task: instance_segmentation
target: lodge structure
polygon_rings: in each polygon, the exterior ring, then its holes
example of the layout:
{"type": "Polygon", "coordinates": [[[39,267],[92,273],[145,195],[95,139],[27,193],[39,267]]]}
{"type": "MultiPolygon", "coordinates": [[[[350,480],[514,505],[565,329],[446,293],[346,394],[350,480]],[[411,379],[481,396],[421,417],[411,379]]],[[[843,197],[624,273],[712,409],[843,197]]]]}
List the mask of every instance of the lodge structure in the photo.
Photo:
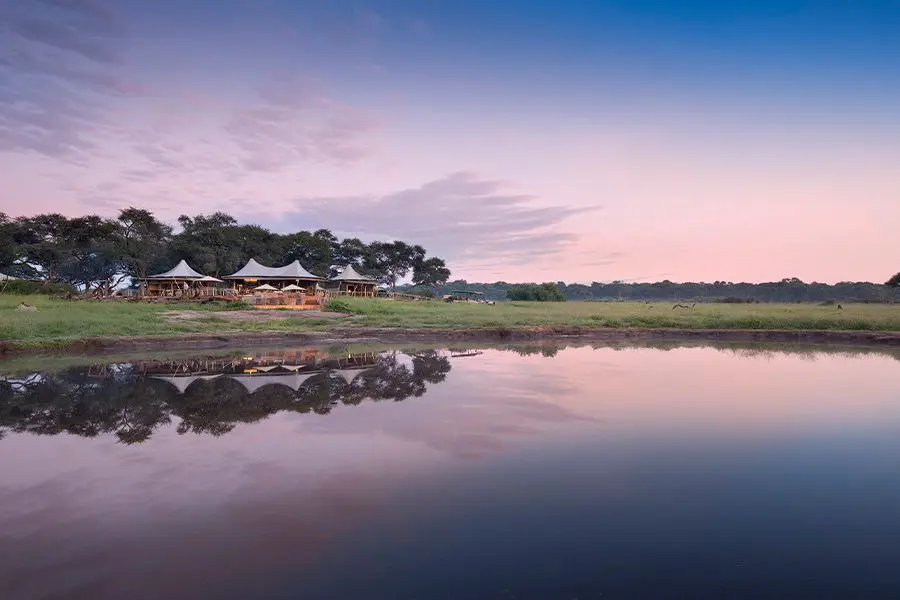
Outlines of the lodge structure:
{"type": "Polygon", "coordinates": [[[354,269],[352,265],[347,265],[340,273],[329,279],[326,285],[329,295],[344,295],[368,297],[375,297],[377,284],[376,279],[360,274],[354,269]]]}
{"type": "Polygon", "coordinates": [[[175,267],[168,271],[147,277],[139,280],[141,295],[157,297],[196,297],[220,295],[225,291],[215,285],[223,280],[201,274],[188,265],[185,260],[181,260],[175,267]]]}
{"type": "Polygon", "coordinates": [[[318,308],[323,301],[324,291],[320,284],[324,279],[309,272],[296,260],[289,264],[279,267],[268,267],[251,258],[240,270],[223,278],[233,284],[236,295],[241,296],[243,300],[257,308],[318,308]]]}
{"type": "Polygon", "coordinates": [[[340,296],[376,297],[377,293],[377,282],[375,278],[361,274],[351,265],[347,265],[336,275],[327,280],[308,271],[296,260],[281,267],[268,267],[251,258],[241,269],[220,279],[202,274],[182,260],[171,270],[140,279],[140,295],[145,297],[166,298],[202,298],[216,296],[226,299],[241,300],[257,308],[290,308],[294,309],[317,308],[325,304],[328,299],[340,296]]]}

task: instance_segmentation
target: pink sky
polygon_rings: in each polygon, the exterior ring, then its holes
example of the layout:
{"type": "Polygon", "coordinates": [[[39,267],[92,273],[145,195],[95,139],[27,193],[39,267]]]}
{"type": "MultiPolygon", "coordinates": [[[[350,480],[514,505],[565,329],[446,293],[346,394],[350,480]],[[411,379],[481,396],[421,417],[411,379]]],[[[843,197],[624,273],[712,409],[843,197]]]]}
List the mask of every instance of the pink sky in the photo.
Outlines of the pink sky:
{"type": "MultiPolygon", "coordinates": [[[[129,204],[150,209],[164,219],[222,210],[281,232],[328,227],[340,235],[409,241],[447,259],[455,277],[473,280],[696,280],[765,281],[797,276],[805,281],[885,280],[900,268],[897,233],[900,228],[900,129],[888,90],[898,79],[894,69],[882,73],[885,89],[870,85],[876,76],[850,62],[819,79],[813,62],[805,67],[800,53],[744,59],[743,48],[718,41],[720,53],[694,48],[683,56],[635,49],[625,37],[617,54],[578,34],[576,26],[560,19],[556,49],[543,63],[520,30],[503,33],[515,51],[484,37],[494,55],[466,55],[456,15],[416,13],[414,4],[400,14],[376,4],[359,11],[298,15],[286,2],[252,15],[235,2],[207,28],[195,28],[194,15],[142,14],[136,3],[62,3],[44,0],[27,9],[3,8],[13,26],[0,37],[8,62],[0,66],[0,166],[5,174],[0,210],[14,216],[45,212],[113,214],[129,204]],[[649,59],[666,55],[674,62],[662,70],[649,59]],[[778,71],[779,60],[795,70],[778,71]]],[[[670,30],[655,41],[678,49],[679,31],[670,30]]]]}

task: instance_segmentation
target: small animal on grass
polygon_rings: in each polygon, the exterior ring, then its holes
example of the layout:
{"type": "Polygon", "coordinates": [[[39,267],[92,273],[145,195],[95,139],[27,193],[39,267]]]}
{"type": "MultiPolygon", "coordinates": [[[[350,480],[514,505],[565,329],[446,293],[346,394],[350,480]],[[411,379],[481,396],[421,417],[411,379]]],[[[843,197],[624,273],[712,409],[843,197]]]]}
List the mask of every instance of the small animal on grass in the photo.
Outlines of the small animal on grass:
{"type": "Polygon", "coordinates": [[[680,308],[687,309],[693,309],[696,303],[692,303],[691,305],[686,305],[682,304],[678,303],[680,304],[676,304],[673,306],[673,310],[680,308]]]}
{"type": "Polygon", "coordinates": [[[34,312],[38,310],[36,306],[29,305],[23,302],[18,305],[17,308],[18,311],[25,311],[34,312]]]}
{"type": "Polygon", "coordinates": [[[838,304],[837,307],[837,309],[842,310],[842,305],[838,304]]]}

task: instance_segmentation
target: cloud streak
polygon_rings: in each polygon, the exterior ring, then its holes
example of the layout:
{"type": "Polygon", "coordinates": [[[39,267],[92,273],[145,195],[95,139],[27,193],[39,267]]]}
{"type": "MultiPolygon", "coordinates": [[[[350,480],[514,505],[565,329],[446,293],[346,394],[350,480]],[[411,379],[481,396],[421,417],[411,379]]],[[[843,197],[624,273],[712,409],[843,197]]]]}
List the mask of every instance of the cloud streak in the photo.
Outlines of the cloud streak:
{"type": "Polygon", "coordinates": [[[335,198],[304,198],[297,201],[298,209],[284,216],[280,221],[298,228],[324,226],[363,237],[393,237],[425,245],[430,252],[467,264],[485,263],[522,265],[547,256],[561,254],[579,238],[558,228],[563,221],[581,214],[598,210],[599,206],[584,208],[556,205],[538,206],[533,195],[508,192],[502,182],[486,179],[469,172],[457,172],[421,186],[384,195],[335,198]]]}
{"type": "Polygon", "coordinates": [[[124,30],[114,14],[97,2],[86,0],[41,0],[31,3],[5,3],[0,10],[0,17],[6,24],[0,32],[0,152],[31,152],[83,164],[98,150],[96,134],[109,125],[104,116],[109,98],[138,93],[143,87],[122,77],[123,58],[120,51],[124,30]]]}

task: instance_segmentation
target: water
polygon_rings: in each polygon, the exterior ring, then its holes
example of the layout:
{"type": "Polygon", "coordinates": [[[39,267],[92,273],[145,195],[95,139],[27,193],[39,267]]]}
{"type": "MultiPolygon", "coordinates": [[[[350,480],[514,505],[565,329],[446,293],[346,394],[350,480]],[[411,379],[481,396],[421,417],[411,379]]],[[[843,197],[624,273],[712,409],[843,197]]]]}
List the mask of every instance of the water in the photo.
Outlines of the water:
{"type": "Polygon", "coordinates": [[[900,362],[896,354],[815,352],[801,349],[558,347],[546,344],[479,351],[426,350],[327,354],[310,350],[270,351],[207,359],[152,360],[68,366],[57,372],[7,364],[7,379],[0,385],[0,598],[15,599],[298,598],[382,599],[807,598],[899,598],[900,579],[900,362]],[[186,370],[206,376],[195,380],[172,375],[186,370]]]}

